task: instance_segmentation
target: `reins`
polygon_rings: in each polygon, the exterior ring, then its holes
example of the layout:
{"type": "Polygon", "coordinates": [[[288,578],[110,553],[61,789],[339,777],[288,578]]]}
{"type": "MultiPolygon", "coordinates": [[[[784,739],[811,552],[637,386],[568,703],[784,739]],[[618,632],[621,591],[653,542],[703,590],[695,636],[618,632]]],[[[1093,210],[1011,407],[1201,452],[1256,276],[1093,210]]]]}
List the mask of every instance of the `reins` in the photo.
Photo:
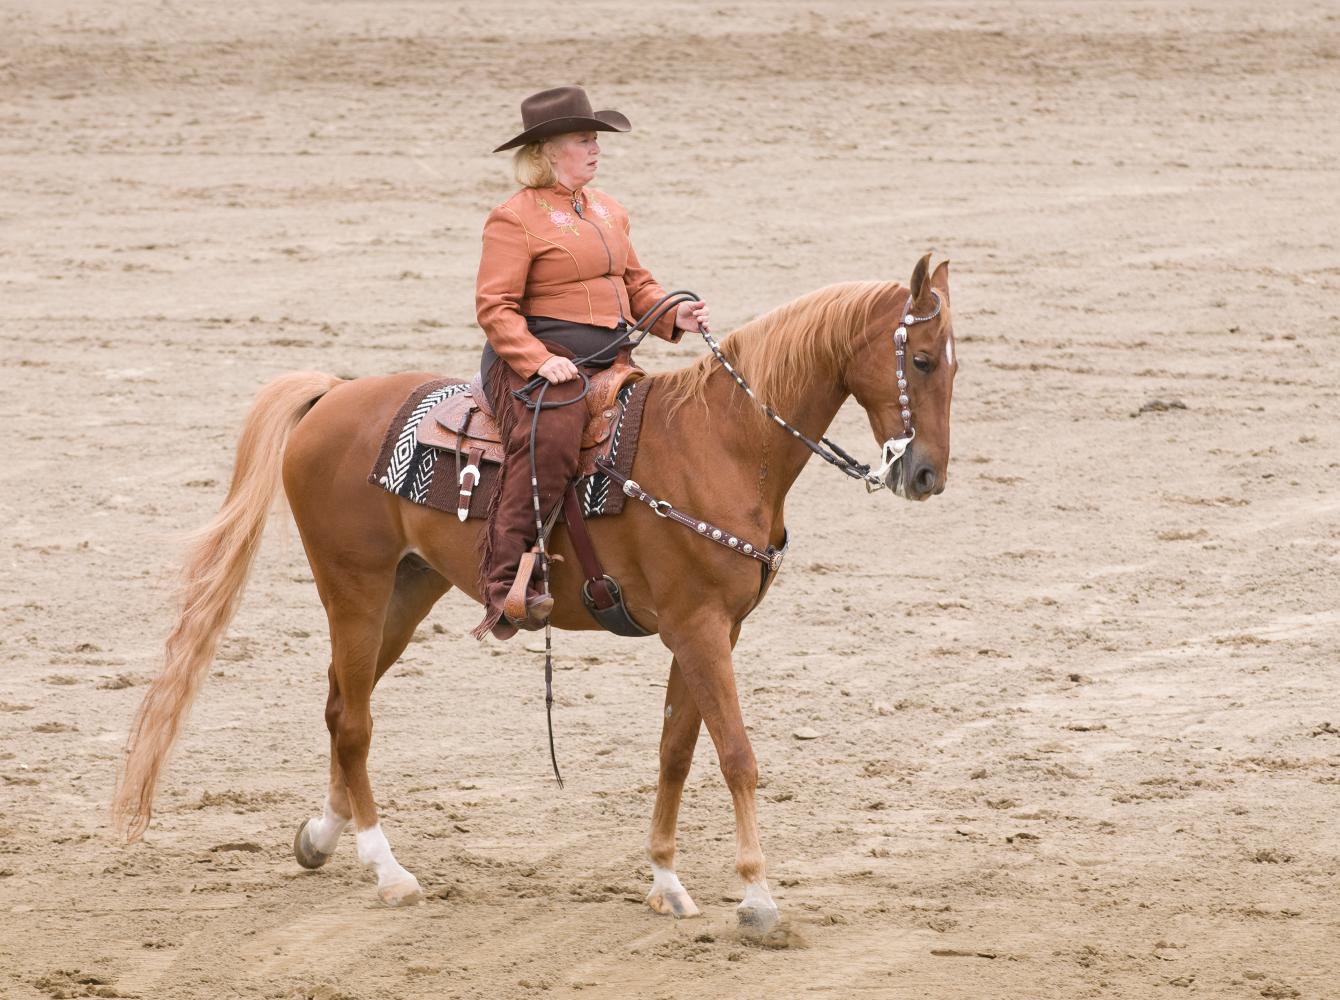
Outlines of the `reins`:
{"type": "MultiPolygon", "coordinates": [[[[628,345],[631,349],[639,345],[647,333],[669,310],[678,306],[681,301],[696,301],[697,297],[689,292],[679,291],[665,295],[642,315],[639,320],[597,351],[582,357],[572,359],[582,384],[581,391],[572,398],[556,402],[546,402],[544,396],[552,383],[538,374],[518,390],[513,390],[512,395],[532,412],[529,446],[530,483],[537,538],[538,561],[541,569],[542,594],[550,595],[550,559],[548,554],[544,518],[541,508],[538,481],[537,452],[538,421],[542,410],[562,408],[583,401],[589,392],[590,379],[581,370],[581,366],[599,360],[612,360],[612,353],[628,345]]],[[[552,691],[552,626],[550,618],[545,621],[545,700],[549,748],[553,771],[560,788],[565,785],[557,762],[552,721],[553,696],[552,691]]]]}
{"type": "MultiPolygon", "coordinates": [[[[896,383],[904,434],[884,441],[881,451],[881,465],[874,471],[825,435],[816,443],[764,402],[729,361],[708,328],[700,323],[699,332],[716,360],[765,415],[819,457],[849,477],[862,481],[870,493],[889,487],[886,480],[915,438],[905,366],[907,327],[938,317],[943,304],[939,293],[932,289],[936,307],[927,315],[914,316],[910,292],[901,321],[892,336],[895,351],[896,383]]],[[[630,327],[598,351],[573,360],[583,385],[578,396],[549,404],[543,399],[551,383],[539,374],[511,394],[533,412],[529,444],[531,483],[543,593],[549,596],[550,571],[538,483],[536,447],[540,411],[564,407],[584,400],[589,391],[589,379],[581,370],[582,365],[601,359],[623,347],[636,348],[660,319],[684,302],[700,301],[695,293],[682,289],[667,293],[630,327]]],[[[780,569],[781,552],[759,548],[708,523],[679,511],[669,501],[649,495],[635,482],[619,475],[611,468],[600,464],[601,470],[615,480],[628,497],[647,503],[658,515],[674,521],[745,556],[762,561],[773,573],[780,569]]],[[[552,721],[552,623],[545,620],[545,700],[551,764],[560,789],[564,783],[557,763],[552,721]]]]}

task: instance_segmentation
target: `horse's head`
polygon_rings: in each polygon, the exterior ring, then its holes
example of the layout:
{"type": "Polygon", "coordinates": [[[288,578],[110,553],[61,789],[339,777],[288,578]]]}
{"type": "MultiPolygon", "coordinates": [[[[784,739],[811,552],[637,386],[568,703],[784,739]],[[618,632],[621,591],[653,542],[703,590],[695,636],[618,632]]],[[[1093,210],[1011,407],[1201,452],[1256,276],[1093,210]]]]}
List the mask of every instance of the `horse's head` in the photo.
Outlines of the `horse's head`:
{"type": "Polygon", "coordinates": [[[948,285],[948,261],[943,262],[929,274],[930,253],[917,262],[910,282],[910,298],[899,294],[888,309],[874,311],[870,328],[848,366],[846,382],[853,395],[866,411],[877,441],[884,447],[884,483],[893,491],[909,499],[923,500],[944,490],[950,451],[950,407],[957,362],[948,285]]]}

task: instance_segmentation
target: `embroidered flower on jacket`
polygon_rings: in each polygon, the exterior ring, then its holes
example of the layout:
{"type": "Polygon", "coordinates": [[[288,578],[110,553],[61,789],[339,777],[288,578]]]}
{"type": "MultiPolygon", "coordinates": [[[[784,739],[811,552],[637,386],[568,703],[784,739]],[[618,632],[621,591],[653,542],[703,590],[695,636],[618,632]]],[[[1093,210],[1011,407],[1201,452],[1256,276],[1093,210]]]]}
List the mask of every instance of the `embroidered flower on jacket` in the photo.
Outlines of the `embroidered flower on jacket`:
{"type": "Polygon", "coordinates": [[[579,236],[581,231],[577,225],[577,220],[572,214],[560,209],[556,209],[546,198],[537,198],[537,203],[539,207],[548,213],[548,218],[556,227],[566,230],[574,235],[579,236]]]}
{"type": "Polygon", "coordinates": [[[602,203],[592,198],[588,200],[591,209],[605,224],[608,228],[612,228],[612,215],[609,209],[602,203]]]}

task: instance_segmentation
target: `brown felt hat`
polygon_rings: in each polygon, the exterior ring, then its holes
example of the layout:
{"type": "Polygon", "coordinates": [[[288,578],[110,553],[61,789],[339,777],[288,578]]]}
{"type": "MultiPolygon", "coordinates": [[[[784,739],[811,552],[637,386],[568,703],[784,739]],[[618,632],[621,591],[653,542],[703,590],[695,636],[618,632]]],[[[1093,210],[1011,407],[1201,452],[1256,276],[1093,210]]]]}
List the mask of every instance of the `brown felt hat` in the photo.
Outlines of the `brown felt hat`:
{"type": "Polygon", "coordinates": [[[563,86],[534,94],[522,100],[521,107],[524,131],[492,151],[497,152],[564,133],[590,130],[628,132],[632,126],[623,114],[613,110],[593,111],[587,94],[581,86],[563,86]]]}

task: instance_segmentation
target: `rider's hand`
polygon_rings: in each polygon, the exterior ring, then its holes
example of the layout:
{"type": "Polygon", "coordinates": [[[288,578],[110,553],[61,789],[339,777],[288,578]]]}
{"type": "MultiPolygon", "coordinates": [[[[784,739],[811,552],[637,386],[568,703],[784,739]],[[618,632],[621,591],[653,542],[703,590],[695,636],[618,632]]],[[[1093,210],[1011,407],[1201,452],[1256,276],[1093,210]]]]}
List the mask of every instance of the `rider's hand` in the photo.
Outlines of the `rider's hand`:
{"type": "Polygon", "coordinates": [[[681,303],[677,308],[675,316],[675,326],[689,332],[699,332],[708,325],[710,318],[709,306],[703,301],[681,303]]]}
{"type": "Polygon", "coordinates": [[[562,383],[574,379],[578,376],[578,370],[575,364],[570,360],[561,356],[553,355],[538,368],[538,374],[546,379],[549,383],[554,384],[562,383]]]}

